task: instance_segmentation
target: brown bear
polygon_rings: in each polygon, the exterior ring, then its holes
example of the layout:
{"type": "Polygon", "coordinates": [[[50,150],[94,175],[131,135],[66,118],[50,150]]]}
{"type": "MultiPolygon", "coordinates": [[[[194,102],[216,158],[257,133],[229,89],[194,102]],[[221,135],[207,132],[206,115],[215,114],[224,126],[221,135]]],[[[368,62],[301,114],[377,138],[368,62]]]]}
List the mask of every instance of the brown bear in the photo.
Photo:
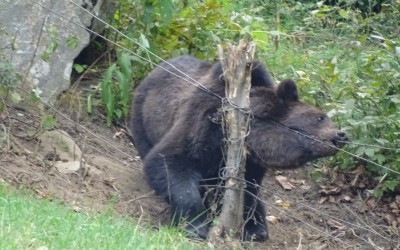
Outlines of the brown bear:
{"type": "MultiPolygon", "coordinates": [[[[135,92],[132,108],[130,123],[133,141],[143,161],[145,174],[148,184],[155,190],[156,194],[162,197],[171,204],[171,218],[174,225],[184,219],[188,224],[186,230],[202,238],[207,238],[209,224],[207,218],[208,207],[203,201],[206,185],[216,185],[220,179],[221,171],[225,165],[223,154],[223,138],[222,125],[218,122],[219,112],[225,92],[225,85],[222,75],[222,68],[220,62],[213,65],[189,56],[182,56],[163,63],[149,74],[142,82],[135,92]]],[[[262,62],[254,61],[252,66],[250,102],[253,115],[250,126],[250,132],[246,138],[249,153],[247,157],[245,178],[247,183],[245,194],[245,208],[244,213],[245,225],[244,240],[254,239],[262,241],[268,239],[265,208],[258,200],[259,190],[264,174],[268,168],[294,168],[302,166],[306,163],[321,157],[334,155],[347,139],[345,133],[337,130],[325,113],[314,107],[300,101],[296,85],[293,80],[284,80],[276,88],[262,62]]]]}

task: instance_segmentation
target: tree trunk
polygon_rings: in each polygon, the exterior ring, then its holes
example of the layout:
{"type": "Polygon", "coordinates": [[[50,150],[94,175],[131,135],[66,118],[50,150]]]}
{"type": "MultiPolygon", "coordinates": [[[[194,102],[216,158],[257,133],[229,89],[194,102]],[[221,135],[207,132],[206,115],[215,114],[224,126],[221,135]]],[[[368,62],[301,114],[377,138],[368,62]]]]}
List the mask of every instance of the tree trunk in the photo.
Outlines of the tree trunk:
{"type": "Polygon", "coordinates": [[[245,174],[246,153],[245,138],[249,130],[249,121],[250,101],[249,97],[251,84],[251,69],[255,47],[254,43],[241,40],[238,46],[229,45],[224,52],[221,46],[218,47],[218,52],[223,69],[223,74],[225,81],[226,101],[224,102],[222,112],[224,116],[224,122],[223,122],[226,144],[226,165],[223,177],[225,186],[222,210],[217,225],[214,226],[210,232],[209,239],[211,243],[217,244],[221,238],[230,239],[240,239],[242,234],[244,202],[245,174]]]}

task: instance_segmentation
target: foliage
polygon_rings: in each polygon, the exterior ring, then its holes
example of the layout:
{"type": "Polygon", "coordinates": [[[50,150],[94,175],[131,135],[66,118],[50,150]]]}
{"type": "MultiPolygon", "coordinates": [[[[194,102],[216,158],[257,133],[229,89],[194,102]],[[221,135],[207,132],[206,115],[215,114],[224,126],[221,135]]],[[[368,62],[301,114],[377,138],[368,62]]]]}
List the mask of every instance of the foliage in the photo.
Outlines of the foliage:
{"type": "MultiPolygon", "coordinates": [[[[129,111],[130,103],[131,99],[132,81],[133,74],[132,63],[132,57],[128,54],[124,52],[118,53],[117,61],[110,66],[106,72],[102,81],[98,88],[96,88],[100,90],[102,103],[104,104],[107,118],[107,125],[110,126],[112,121],[120,119],[127,116],[129,111]]],[[[92,95],[88,95],[88,112],[90,113],[92,110],[92,95]]]]}
{"type": "MultiPolygon", "coordinates": [[[[152,56],[152,52],[162,58],[169,58],[184,54],[190,54],[199,58],[212,61],[216,59],[216,45],[220,43],[235,42],[241,37],[248,36],[255,40],[259,48],[257,57],[265,59],[275,79],[295,78],[303,95],[303,99],[316,105],[327,111],[334,121],[351,135],[352,141],[346,149],[350,153],[341,153],[331,161],[330,165],[339,165],[343,169],[349,169],[361,164],[367,167],[367,173],[378,182],[375,194],[400,188],[400,175],[389,170],[400,171],[400,95],[399,76],[400,68],[400,36],[399,2],[365,1],[307,1],[281,0],[275,1],[257,0],[177,1],[143,0],[139,1],[127,0],[118,0],[119,8],[114,16],[113,25],[128,37],[117,34],[109,34],[115,41],[137,54],[129,56],[136,69],[130,76],[136,81],[143,78],[153,65],[161,60],[152,56]]],[[[109,67],[102,84],[103,98],[107,111],[107,118],[109,125],[114,118],[124,117],[127,106],[119,101],[122,97],[119,84],[111,84],[111,79],[115,78],[119,81],[117,72],[119,67],[118,63],[109,67]]]]}
{"type": "Polygon", "coordinates": [[[5,110],[5,101],[9,99],[14,103],[16,103],[20,102],[22,98],[16,90],[16,85],[17,77],[15,74],[11,64],[7,59],[2,56],[0,56],[0,108],[0,112],[5,110]]]}
{"type": "MultiPolygon", "coordinates": [[[[107,124],[110,125],[113,120],[126,117],[131,97],[130,90],[132,86],[131,81],[142,79],[153,63],[159,63],[161,58],[169,58],[184,54],[191,54],[199,58],[213,60],[216,56],[216,44],[239,39],[241,33],[253,37],[260,47],[265,48],[268,39],[268,35],[264,27],[262,18],[253,16],[257,9],[250,8],[241,14],[234,12],[234,5],[229,1],[186,1],[182,3],[177,1],[160,1],[150,0],[134,1],[126,0],[120,2],[120,6],[114,16],[113,25],[127,37],[115,32],[108,36],[113,37],[117,43],[135,52],[134,56],[130,55],[128,60],[127,52],[117,52],[117,64],[112,64],[106,71],[101,85],[102,103],[105,107],[107,116],[107,124]],[[131,68],[133,63],[135,67],[135,72],[126,70],[131,68]],[[126,67],[122,66],[126,63],[130,63],[126,67]]],[[[88,112],[92,110],[92,95],[88,99],[88,112]]],[[[76,71],[84,71],[79,65],[73,65],[76,71]]]]}
{"type": "Polygon", "coordinates": [[[342,169],[353,168],[361,164],[367,167],[368,173],[378,184],[374,192],[379,196],[385,191],[394,191],[400,188],[400,139],[399,135],[400,127],[400,82],[400,49],[399,28],[400,20],[396,17],[399,13],[399,3],[395,6],[384,6],[381,13],[370,13],[366,15],[351,9],[319,4],[313,6],[304,4],[303,8],[308,10],[309,14],[295,25],[284,25],[292,29],[287,31],[285,40],[281,41],[281,45],[286,51],[276,51],[272,61],[277,66],[276,70],[284,77],[288,76],[288,72],[292,71],[297,79],[305,99],[325,109],[331,117],[351,135],[352,140],[346,150],[353,154],[343,153],[339,154],[331,164],[339,164],[342,169]]]}
{"type": "Polygon", "coordinates": [[[56,126],[57,121],[55,117],[51,115],[43,115],[41,121],[41,127],[46,131],[48,131],[54,129],[56,126]]]}
{"type": "MultiPolygon", "coordinates": [[[[58,37],[59,31],[54,27],[56,26],[48,26],[46,29],[47,34],[48,32],[49,40],[45,49],[41,57],[43,61],[44,61],[48,62],[52,54],[54,53],[58,46],[58,37]]],[[[72,45],[68,43],[67,43],[67,45],[72,45]]]]}

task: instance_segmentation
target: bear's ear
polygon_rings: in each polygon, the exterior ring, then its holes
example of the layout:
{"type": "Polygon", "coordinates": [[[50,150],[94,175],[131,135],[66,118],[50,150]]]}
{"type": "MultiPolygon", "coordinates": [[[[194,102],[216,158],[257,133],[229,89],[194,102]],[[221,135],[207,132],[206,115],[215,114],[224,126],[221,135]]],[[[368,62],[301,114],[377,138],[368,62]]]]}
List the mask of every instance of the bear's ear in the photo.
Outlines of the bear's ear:
{"type": "Polygon", "coordinates": [[[293,80],[289,79],[287,79],[282,81],[281,81],[276,91],[277,93],[278,98],[285,103],[295,102],[299,101],[299,97],[297,88],[296,84],[293,80]]]}

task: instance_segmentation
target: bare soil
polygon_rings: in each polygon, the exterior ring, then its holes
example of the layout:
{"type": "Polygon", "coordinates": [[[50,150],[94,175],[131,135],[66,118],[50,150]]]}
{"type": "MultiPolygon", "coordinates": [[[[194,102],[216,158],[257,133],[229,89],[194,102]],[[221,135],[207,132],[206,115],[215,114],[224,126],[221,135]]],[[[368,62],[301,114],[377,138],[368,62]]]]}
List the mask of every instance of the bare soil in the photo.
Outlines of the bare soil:
{"type": "MultiPolygon", "coordinates": [[[[40,130],[42,118],[30,107],[19,108],[9,107],[7,112],[0,114],[0,132],[8,136],[8,140],[3,139],[0,145],[0,181],[6,182],[18,187],[33,189],[39,198],[60,200],[78,212],[91,213],[112,207],[117,213],[138,219],[144,225],[168,225],[169,205],[156,197],[146,184],[142,170],[142,165],[135,149],[121,129],[114,126],[110,128],[105,125],[105,119],[100,115],[84,116],[77,122],[72,121],[69,117],[51,109],[47,112],[53,113],[57,120],[56,129],[66,131],[83,152],[80,161],[84,161],[86,167],[83,171],[61,172],[55,166],[55,161],[64,159],[49,158],[52,152],[43,152],[38,136],[45,131],[40,130]]],[[[303,169],[291,171],[270,171],[263,182],[262,196],[268,208],[270,239],[263,243],[247,243],[244,247],[251,249],[400,249],[399,226],[383,215],[396,215],[390,207],[396,205],[395,195],[385,200],[379,200],[369,197],[364,189],[345,189],[346,181],[339,182],[325,179],[322,183],[317,183],[310,178],[310,172],[315,171],[311,166],[303,169]],[[286,182],[279,184],[277,175],[287,178],[286,182]],[[288,191],[283,188],[282,184],[287,184],[288,191]]]]}

